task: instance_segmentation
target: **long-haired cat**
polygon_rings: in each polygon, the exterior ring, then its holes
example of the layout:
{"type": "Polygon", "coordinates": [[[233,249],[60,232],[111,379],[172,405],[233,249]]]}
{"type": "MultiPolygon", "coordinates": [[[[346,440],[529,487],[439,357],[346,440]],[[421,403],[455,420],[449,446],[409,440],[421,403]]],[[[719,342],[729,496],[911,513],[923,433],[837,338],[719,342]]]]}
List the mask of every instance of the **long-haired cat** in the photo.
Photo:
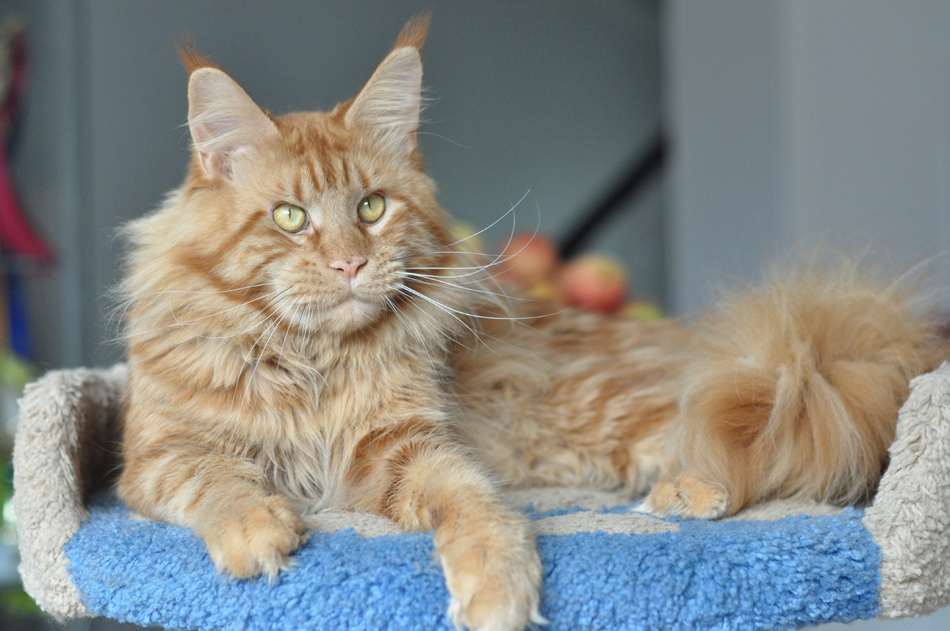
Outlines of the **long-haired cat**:
{"type": "Polygon", "coordinates": [[[378,512],[408,530],[435,530],[435,544],[451,596],[450,618],[471,629],[517,630],[540,620],[541,567],[528,521],[499,497],[502,485],[589,485],[638,493],[653,487],[646,505],[657,514],[714,519],[766,498],[797,496],[845,502],[866,495],[877,481],[910,378],[932,368],[942,355],[931,321],[917,315],[911,295],[896,284],[878,287],[852,271],[810,272],[728,300],[694,327],[613,319],[507,299],[488,281],[492,271],[455,243],[416,144],[422,71],[419,51],[429,25],[426,20],[410,23],[361,92],[329,113],[292,113],[277,118],[261,110],[230,77],[195,53],[185,54],[193,156],[186,180],[157,211],[128,225],[131,250],[124,285],[130,379],[124,416],[124,466],[118,491],[127,504],[147,516],[192,528],[205,542],[217,568],[236,577],[277,574],[306,536],[301,517],[331,506],[378,512]]]}

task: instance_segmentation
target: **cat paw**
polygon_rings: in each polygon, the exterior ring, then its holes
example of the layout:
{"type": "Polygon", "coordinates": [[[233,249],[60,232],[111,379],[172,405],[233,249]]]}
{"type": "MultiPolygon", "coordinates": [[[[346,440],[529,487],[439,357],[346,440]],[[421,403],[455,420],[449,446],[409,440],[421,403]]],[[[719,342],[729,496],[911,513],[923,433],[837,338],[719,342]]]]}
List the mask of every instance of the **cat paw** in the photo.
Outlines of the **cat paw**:
{"type": "Polygon", "coordinates": [[[285,498],[270,495],[254,506],[236,509],[223,516],[208,532],[205,540],[212,560],[219,571],[238,578],[246,578],[262,574],[273,580],[280,570],[289,569],[292,564],[290,556],[305,540],[303,522],[285,498]]]}
{"type": "Polygon", "coordinates": [[[543,624],[547,622],[539,612],[542,567],[533,540],[525,535],[515,546],[509,541],[501,547],[498,542],[465,541],[465,545],[450,545],[440,554],[448,588],[451,596],[448,614],[457,629],[465,628],[471,631],[522,631],[530,623],[543,624]]]}
{"type": "Polygon", "coordinates": [[[725,488],[721,485],[708,482],[693,474],[684,473],[672,481],[665,478],[657,482],[652,489],[647,499],[637,510],[662,517],[667,516],[701,519],[718,519],[726,514],[728,498],[725,488]]]}

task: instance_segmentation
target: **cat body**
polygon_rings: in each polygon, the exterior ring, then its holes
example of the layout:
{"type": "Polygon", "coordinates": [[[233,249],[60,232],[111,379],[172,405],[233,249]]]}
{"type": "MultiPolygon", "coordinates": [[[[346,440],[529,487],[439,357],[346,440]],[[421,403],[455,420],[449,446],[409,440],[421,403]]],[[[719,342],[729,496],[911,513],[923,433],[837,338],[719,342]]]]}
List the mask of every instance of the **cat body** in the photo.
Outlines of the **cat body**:
{"type": "Polygon", "coordinates": [[[432,530],[452,600],[448,611],[454,622],[472,629],[521,629],[539,616],[541,569],[528,521],[501,499],[503,486],[562,485],[628,490],[632,497],[653,487],[646,508],[660,514],[716,518],[768,497],[801,496],[848,501],[867,493],[876,482],[910,378],[933,367],[942,355],[931,327],[896,284],[878,288],[855,273],[813,273],[731,300],[696,326],[612,319],[503,296],[491,279],[494,260],[481,260],[454,241],[416,145],[422,71],[419,52],[428,24],[412,22],[359,95],[328,113],[299,113],[273,117],[259,109],[234,80],[195,54],[186,55],[194,157],[185,182],[158,211],[127,226],[131,248],[123,290],[130,375],[124,414],[124,467],[117,489],[126,503],[146,516],[190,527],[205,541],[217,568],[234,576],[277,575],[306,536],[302,517],[330,507],[366,510],[387,516],[407,530],[432,530]]]}

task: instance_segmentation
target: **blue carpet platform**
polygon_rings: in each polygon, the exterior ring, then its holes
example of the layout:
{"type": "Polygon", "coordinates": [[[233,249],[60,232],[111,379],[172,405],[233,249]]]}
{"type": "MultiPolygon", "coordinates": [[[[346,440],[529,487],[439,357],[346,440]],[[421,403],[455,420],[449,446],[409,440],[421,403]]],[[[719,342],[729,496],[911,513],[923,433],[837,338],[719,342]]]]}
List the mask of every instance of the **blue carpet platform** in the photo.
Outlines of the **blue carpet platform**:
{"type": "MultiPolygon", "coordinates": [[[[912,395],[902,411],[889,469],[873,502],[864,510],[777,502],[720,522],[658,520],[604,500],[604,494],[587,496],[576,509],[573,495],[520,492],[517,497],[534,521],[545,573],[542,611],[552,631],[584,629],[756,630],[801,628],[830,621],[922,615],[950,603],[950,370],[945,366],[914,381],[912,395]]],[[[216,573],[202,543],[188,529],[138,519],[107,492],[87,493],[98,487],[110,465],[106,446],[115,440],[115,408],[126,374],[121,366],[109,371],[66,371],[50,374],[29,388],[22,402],[14,462],[22,577],[28,591],[44,609],[60,620],[96,614],[149,626],[220,631],[244,629],[452,629],[446,614],[448,596],[429,534],[395,534],[390,523],[380,517],[337,512],[314,524],[314,534],[295,555],[296,566],[275,579],[230,580],[216,573]]]]}
{"type": "MultiPolygon", "coordinates": [[[[878,598],[880,551],[854,509],[837,516],[789,517],[776,521],[680,522],[677,531],[648,534],[613,534],[594,532],[539,536],[539,548],[545,568],[543,613],[551,622],[550,631],[645,629],[693,630],[732,629],[792,629],[827,621],[874,617],[881,609],[878,598]]],[[[236,581],[217,575],[201,541],[185,528],[129,519],[127,509],[115,502],[91,506],[90,516],[65,547],[70,573],[91,612],[125,621],[183,629],[221,630],[382,629],[452,629],[445,612],[449,598],[429,533],[364,537],[351,530],[316,533],[296,555],[297,567],[270,583],[264,579],[236,581]]]]}

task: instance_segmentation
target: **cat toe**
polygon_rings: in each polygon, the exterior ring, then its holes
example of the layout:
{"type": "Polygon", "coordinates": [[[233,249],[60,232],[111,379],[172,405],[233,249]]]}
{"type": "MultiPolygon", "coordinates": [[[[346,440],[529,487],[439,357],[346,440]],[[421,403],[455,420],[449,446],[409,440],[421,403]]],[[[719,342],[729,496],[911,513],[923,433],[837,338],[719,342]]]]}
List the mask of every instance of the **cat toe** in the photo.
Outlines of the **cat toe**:
{"type": "Polygon", "coordinates": [[[293,564],[290,556],[305,540],[303,522],[284,499],[279,497],[268,497],[262,503],[247,509],[235,511],[221,520],[218,525],[206,538],[209,553],[218,570],[236,578],[247,578],[262,574],[273,580],[281,570],[289,569],[293,564]]]}
{"type": "Polygon", "coordinates": [[[492,554],[486,556],[484,548],[475,547],[459,553],[454,551],[443,555],[443,565],[451,597],[448,614],[457,629],[465,628],[471,631],[521,631],[531,624],[543,624],[547,622],[540,614],[540,586],[542,575],[540,559],[531,544],[524,547],[511,549],[504,552],[494,550],[492,554]]]}
{"type": "Polygon", "coordinates": [[[718,519],[726,514],[728,507],[728,496],[725,489],[722,485],[706,481],[693,474],[683,473],[673,481],[663,478],[655,484],[648,497],[640,506],[645,510],[640,511],[659,516],[673,516],[691,519],[718,519]]]}

